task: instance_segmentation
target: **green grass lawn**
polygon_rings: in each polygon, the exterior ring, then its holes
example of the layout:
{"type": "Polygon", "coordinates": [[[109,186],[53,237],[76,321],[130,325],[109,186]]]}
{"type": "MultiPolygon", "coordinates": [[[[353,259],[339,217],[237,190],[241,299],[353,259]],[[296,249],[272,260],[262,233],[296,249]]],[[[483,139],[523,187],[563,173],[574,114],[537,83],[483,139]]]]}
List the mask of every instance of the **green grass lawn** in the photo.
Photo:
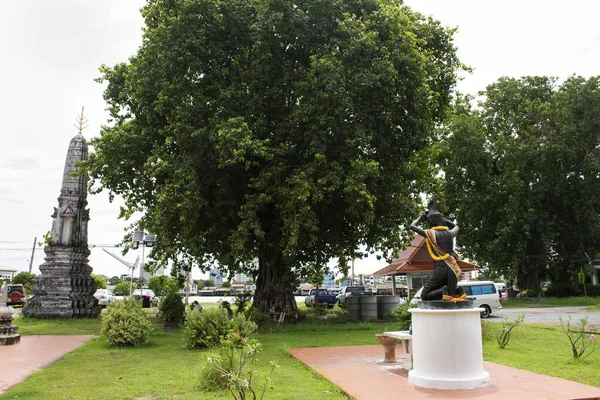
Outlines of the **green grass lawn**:
{"type": "MultiPolygon", "coordinates": [[[[155,324],[148,344],[137,348],[110,348],[102,338],[90,341],[48,368],[33,374],[28,380],[4,394],[0,399],[138,399],[143,400],[166,399],[231,399],[229,392],[204,393],[197,389],[201,369],[208,352],[185,349],[180,330],[162,331],[160,324],[155,324]]],[[[274,324],[263,328],[257,337],[265,349],[259,354],[258,367],[261,372],[267,373],[269,360],[277,360],[280,366],[272,376],[271,388],[267,389],[266,399],[348,399],[345,395],[325,379],[290,356],[287,352],[288,348],[370,344],[378,345],[374,335],[383,331],[397,329],[395,322],[379,323],[348,323],[308,320],[302,323],[278,325],[274,324]]],[[[573,360],[567,339],[558,326],[522,325],[514,329],[509,345],[503,351],[497,347],[495,336],[501,327],[501,323],[489,323],[491,340],[484,341],[483,348],[485,360],[600,387],[600,351],[585,360],[573,360]]],[[[60,333],[64,334],[99,333],[99,320],[37,320],[29,318],[17,318],[15,322],[23,334],[60,333]]]]}
{"type": "Polygon", "coordinates": [[[600,311],[600,297],[588,297],[587,299],[584,297],[568,297],[564,298],[539,298],[528,300],[510,299],[512,300],[502,300],[502,308],[513,308],[534,307],[538,308],[547,307],[559,307],[582,306],[595,307],[589,311],[600,311]]]}

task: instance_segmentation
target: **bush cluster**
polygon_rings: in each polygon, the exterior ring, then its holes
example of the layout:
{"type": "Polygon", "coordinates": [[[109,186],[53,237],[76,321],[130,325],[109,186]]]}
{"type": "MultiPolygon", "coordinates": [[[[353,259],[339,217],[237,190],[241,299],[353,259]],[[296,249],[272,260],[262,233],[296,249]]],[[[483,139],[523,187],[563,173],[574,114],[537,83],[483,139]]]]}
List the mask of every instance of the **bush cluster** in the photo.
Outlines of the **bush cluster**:
{"type": "Polygon", "coordinates": [[[391,311],[391,315],[401,324],[399,330],[409,330],[411,323],[411,314],[408,310],[411,308],[416,307],[416,305],[412,305],[409,300],[404,303],[396,307],[391,311]]]}
{"type": "Polygon", "coordinates": [[[182,296],[178,293],[169,293],[161,300],[158,306],[160,313],[160,317],[164,322],[168,323],[177,324],[182,321],[185,314],[185,306],[182,300],[182,296]]]}
{"type": "Polygon", "coordinates": [[[268,324],[273,321],[272,316],[268,313],[263,312],[253,306],[249,306],[244,312],[247,319],[252,321],[259,326],[263,326],[268,324]]]}
{"type": "Polygon", "coordinates": [[[110,346],[135,346],[146,343],[151,329],[151,324],[146,317],[142,307],[141,302],[131,298],[126,298],[121,301],[115,302],[110,304],[102,315],[101,322],[101,332],[106,338],[110,346]]]}
{"type": "Polygon", "coordinates": [[[264,383],[261,391],[258,382],[259,374],[255,367],[258,352],[262,350],[261,344],[254,339],[245,337],[240,334],[229,333],[221,342],[217,350],[207,356],[207,363],[201,373],[200,389],[204,391],[210,391],[228,389],[235,399],[262,399],[273,372],[278,366],[277,362],[271,361],[269,375],[264,377],[264,383]]]}
{"type": "Polygon", "coordinates": [[[244,314],[237,314],[230,319],[228,312],[222,308],[201,311],[195,310],[188,312],[183,332],[183,338],[188,348],[204,348],[217,346],[229,333],[239,334],[247,336],[253,333],[257,330],[257,325],[252,321],[247,319],[244,314]]]}

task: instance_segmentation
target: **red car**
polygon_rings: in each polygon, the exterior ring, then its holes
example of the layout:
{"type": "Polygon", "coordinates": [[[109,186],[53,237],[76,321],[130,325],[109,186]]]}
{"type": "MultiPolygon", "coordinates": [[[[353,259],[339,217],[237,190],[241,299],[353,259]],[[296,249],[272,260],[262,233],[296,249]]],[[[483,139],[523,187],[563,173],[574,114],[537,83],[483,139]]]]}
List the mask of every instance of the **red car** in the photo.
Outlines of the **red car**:
{"type": "Polygon", "coordinates": [[[7,295],[7,305],[24,305],[26,302],[26,297],[25,293],[24,286],[20,284],[8,284],[7,287],[8,288],[7,295]]]}

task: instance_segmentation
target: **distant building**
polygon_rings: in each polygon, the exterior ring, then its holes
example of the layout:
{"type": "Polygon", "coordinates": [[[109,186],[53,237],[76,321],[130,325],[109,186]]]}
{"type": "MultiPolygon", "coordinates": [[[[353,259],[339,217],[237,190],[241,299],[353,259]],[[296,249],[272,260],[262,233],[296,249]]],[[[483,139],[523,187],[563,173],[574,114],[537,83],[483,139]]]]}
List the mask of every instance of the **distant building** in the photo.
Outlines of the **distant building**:
{"type": "Polygon", "coordinates": [[[252,278],[242,273],[237,273],[235,276],[235,282],[241,282],[245,283],[249,281],[252,281],[252,278]]]}
{"type": "Polygon", "coordinates": [[[147,281],[153,277],[160,276],[164,276],[164,267],[160,267],[154,272],[153,273],[146,271],[145,266],[145,264],[142,264],[140,268],[140,279],[147,281]]]}
{"type": "Polygon", "coordinates": [[[17,273],[17,269],[6,266],[0,266],[0,280],[12,280],[17,273]]]}
{"type": "Polygon", "coordinates": [[[209,271],[209,280],[212,280],[217,287],[221,286],[223,283],[223,278],[222,274],[220,270],[216,268],[214,268],[209,271]]]}
{"type": "Polygon", "coordinates": [[[335,277],[333,273],[329,273],[324,275],[323,286],[326,287],[330,287],[335,286],[335,277]]]}

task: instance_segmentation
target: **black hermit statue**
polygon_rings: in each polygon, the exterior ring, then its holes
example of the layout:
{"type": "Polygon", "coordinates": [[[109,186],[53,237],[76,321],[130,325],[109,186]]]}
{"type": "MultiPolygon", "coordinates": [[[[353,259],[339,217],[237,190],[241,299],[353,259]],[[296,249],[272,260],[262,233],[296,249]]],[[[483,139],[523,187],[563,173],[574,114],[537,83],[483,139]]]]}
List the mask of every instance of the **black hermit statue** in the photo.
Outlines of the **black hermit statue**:
{"type": "Polygon", "coordinates": [[[445,219],[439,211],[435,209],[433,202],[428,203],[428,210],[424,212],[411,224],[410,228],[421,236],[425,237],[429,253],[434,260],[434,267],[433,274],[425,281],[421,296],[421,300],[447,300],[458,297],[463,293],[462,288],[457,288],[458,281],[461,271],[457,263],[457,258],[454,252],[454,240],[459,229],[457,225],[452,222],[445,219]],[[430,229],[424,230],[417,225],[426,220],[430,229]]]}

